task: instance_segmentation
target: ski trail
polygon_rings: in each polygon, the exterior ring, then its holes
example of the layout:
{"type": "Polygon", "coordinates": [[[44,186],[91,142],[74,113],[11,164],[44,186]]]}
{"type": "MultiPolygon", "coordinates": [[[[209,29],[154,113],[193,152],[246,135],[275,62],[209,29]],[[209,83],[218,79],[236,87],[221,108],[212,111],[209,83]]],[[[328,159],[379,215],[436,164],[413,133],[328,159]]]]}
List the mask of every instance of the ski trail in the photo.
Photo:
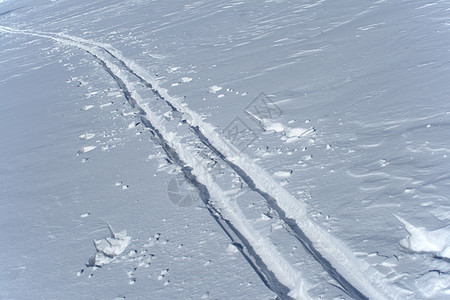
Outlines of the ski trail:
{"type": "MultiPolygon", "coordinates": [[[[131,73],[139,79],[174,110],[182,113],[185,119],[203,143],[216,153],[220,157],[248,184],[251,189],[262,195],[279,214],[305,248],[323,267],[327,272],[341,284],[343,289],[351,296],[357,299],[383,299],[388,298],[403,299],[407,293],[405,290],[389,285],[383,275],[379,273],[368,264],[358,259],[345,244],[311,221],[306,214],[306,206],[293,197],[263,169],[249,159],[245,154],[241,153],[222,136],[216,132],[212,125],[203,121],[202,117],[188,107],[177,98],[171,97],[165,89],[159,86],[158,82],[142,68],[133,61],[126,58],[117,50],[108,45],[104,50],[117,59],[131,73]]],[[[95,43],[81,39],[76,39],[82,42],[87,42],[94,46],[95,43]]]]}
{"type": "Polygon", "coordinates": [[[50,34],[16,30],[0,26],[0,31],[18,34],[23,34],[52,39],[65,45],[74,46],[86,51],[99,61],[103,68],[108,72],[118,85],[130,105],[139,110],[141,120],[154,134],[157,141],[163,148],[170,160],[178,165],[190,183],[196,186],[209,211],[258,274],[266,285],[282,299],[292,298],[297,299],[310,299],[307,291],[310,286],[302,277],[301,273],[285,260],[268,238],[261,236],[250,224],[237,205],[215,182],[205,167],[205,162],[190,151],[189,147],[181,142],[181,138],[175,133],[167,131],[163,123],[163,118],[151,110],[145,103],[139,94],[134,88],[132,83],[127,80],[126,75],[119,67],[109,60],[99,46],[88,46],[72,39],[60,38],[50,34]],[[246,251],[235,241],[240,240],[245,247],[246,251]]]}
{"type": "Polygon", "coordinates": [[[327,272],[341,284],[343,289],[351,296],[357,299],[364,299],[371,298],[375,299],[396,298],[401,299],[405,297],[405,291],[390,285],[386,282],[383,275],[379,273],[368,264],[358,259],[345,244],[311,221],[306,214],[306,206],[296,199],[274,180],[267,172],[252,161],[227,141],[223,136],[216,132],[212,125],[203,121],[202,117],[188,107],[177,98],[170,96],[165,88],[160,87],[157,81],[141,67],[133,61],[126,58],[116,49],[109,45],[95,42],[63,34],[58,34],[62,37],[101,48],[106,52],[119,61],[124,68],[139,79],[174,110],[182,113],[185,119],[203,142],[237,172],[246,183],[255,191],[262,195],[279,214],[305,248],[323,267],[327,272]]]}
{"type": "MultiPolygon", "coordinates": [[[[224,161],[239,174],[242,179],[255,191],[265,198],[271,207],[273,207],[310,254],[322,265],[325,270],[337,280],[348,294],[357,299],[382,299],[389,298],[404,299],[408,293],[404,290],[389,284],[384,277],[368,264],[358,259],[345,244],[311,221],[306,214],[306,206],[291,195],[281,186],[264,170],[246,156],[241,153],[214,129],[212,125],[203,121],[200,115],[193,111],[178,99],[170,96],[165,88],[160,87],[157,81],[135,62],[124,57],[121,52],[109,45],[63,34],[56,34],[17,30],[0,25],[0,31],[12,33],[27,34],[45,38],[49,38],[61,43],[82,49],[92,54],[106,65],[115,76],[124,79],[122,67],[127,72],[135,76],[143,83],[154,92],[156,96],[167,103],[172,109],[182,113],[183,117],[203,143],[216,153],[224,161]],[[110,57],[117,60],[121,67],[109,62],[110,57]]],[[[214,199],[221,199],[224,193],[212,180],[207,170],[201,168],[201,162],[197,161],[194,156],[183,152],[186,151],[178,146],[173,148],[179,153],[183,162],[193,168],[192,172],[200,182],[204,183],[214,199]]],[[[231,208],[230,202],[219,203],[234,212],[227,218],[237,217],[234,221],[237,225],[246,218],[241,213],[237,213],[238,207],[231,208]],[[245,218],[240,221],[238,216],[245,218]]],[[[290,280],[283,279],[279,280],[292,290],[304,284],[295,284],[292,275],[290,280]]],[[[158,124],[159,117],[142,108],[147,115],[146,118],[158,124]]],[[[240,224],[242,232],[251,227],[246,224],[240,224]]],[[[134,99],[139,99],[135,92],[127,91],[134,99]]],[[[248,240],[251,245],[257,245],[258,240],[252,239],[248,240]]],[[[172,136],[167,131],[161,137],[172,136]]],[[[157,128],[161,133],[165,130],[161,123],[162,128],[157,128]]],[[[261,252],[255,250],[263,260],[261,252]]],[[[136,102],[130,101],[131,105],[136,106],[136,102]]],[[[269,255],[264,262],[268,263],[269,255]]],[[[175,142],[170,138],[170,143],[175,142]]],[[[283,274],[277,274],[282,278],[283,274]]]]}

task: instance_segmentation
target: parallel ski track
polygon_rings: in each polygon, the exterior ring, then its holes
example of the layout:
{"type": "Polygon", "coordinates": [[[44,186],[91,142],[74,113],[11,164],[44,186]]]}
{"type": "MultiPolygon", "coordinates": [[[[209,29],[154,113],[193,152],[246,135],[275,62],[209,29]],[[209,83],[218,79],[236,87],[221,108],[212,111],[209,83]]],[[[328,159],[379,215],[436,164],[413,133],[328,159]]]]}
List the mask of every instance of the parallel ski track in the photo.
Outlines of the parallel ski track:
{"type": "Polygon", "coordinates": [[[201,180],[208,182],[208,187],[200,181],[193,168],[180,157],[180,151],[172,147],[171,143],[165,139],[163,130],[151,122],[158,119],[155,114],[139,104],[142,100],[138,94],[130,90],[131,85],[115,70],[111,67],[111,63],[103,59],[96,49],[91,49],[78,44],[78,42],[70,41],[44,33],[24,32],[13,30],[0,26],[0,31],[21,34],[25,34],[45,38],[49,38],[64,44],[78,47],[93,56],[107,73],[113,78],[129,104],[139,111],[141,121],[153,134],[153,138],[164,150],[169,160],[179,166],[187,181],[197,189],[201,198],[210,214],[224,231],[234,245],[254,270],[265,285],[277,295],[277,299],[310,299],[305,290],[306,285],[301,279],[301,274],[290,265],[267,239],[259,235],[249,224],[242,212],[230,202],[224,206],[211,198],[230,200],[227,195],[216,186],[209,175],[201,180]],[[294,288],[300,291],[292,293],[294,288]],[[212,193],[207,189],[212,186],[212,193]],[[287,274],[279,275],[287,270],[287,274]]]}
{"type": "Polygon", "coordinates": [[[142,124],[151,130],[155,141],[162,147],[170,161],[180,167],[183,174],[188,183],[195,186],[202,200],[210,214],[222,229],[253,269],[267,287],[278,295],[279,299],[291,299],[288,295],[289,290],[283,286],[255,252],[251,244],[233,225],[230,221],[223,217],[219,210],[211,201],[211,196],[206,186],[198,181],[196,177],[192,172],[192,168],[185,163],[179,156],[176,150],[174,150],[159,131],[146,116],[146,112],[142,109],[134,98],[124,82],[106,65],[104,61],[94,54],[90,52],[89,53],[98,60],[105,71],[112,77],[119,87],[127,101],[131,106],[139,111],[142,124]]]}
{"type": "Polygon", "coordinates": [[[122,91],[125,97],[132,107],[137,108],[141,114],[140,119],[143,124],[152,131],[155,140],[164,150],[169,160],[180,167],[183,174],[189,183],[196,187],[199,193],[200,197],[204,203],[210,214],[230,239],[232,243],[240,252],[267,287],[276,293],[282,299],[287,299],[288,290],[284,287],[262,261],[253,249],[251,245],[245,238],[233,225],[230,221],[223,217],[219,210],[211,202],[210,194],[206,186],[198,181],[195,175],[192,174],[192,168],[185,163],[179,156],[177,152],[171,147],[161,134],[145,116],[146,115],[123,83],[106,65],[101,62],[103,67],[114,79],[122,91]]]}
{"type": "Polygon", "coordinates": [[[180,166],[185,176],[199,191],[203,201],[212,215],[234,243],[239,244],[236,240],[240,240],[243,246],[238,248],[266,285],[282,298],[287,298],[286,285],[283,285],[255,251],[251,243],[227,218],[222,216],[211,201],[210,192],[207,187],[201,183],[193,173],[192,167],[180,158],[178,152],[172,148],[160,132],[145,115],[145,110],[141,107],[116,71],[111,69],[106,61],[93,52],[97,49],[106,54],[119,63],[121,69],[134,76],[143,84],[152,91],[157,98],[163,101],[174,111],[181,113],[198,139],[219,157],[242,178],[251,189],[264,197],[270,207],[276,211],[279,217],[287,226],[291,234],[295,236],[302,244],[308,253],[340,284],[340,288],[350,296],[356,299],[366,299],[405,298],[405,292],[397,288],[385,285],[380,275],[373,270],[368,271],[368,266],[359,261],[344,244],[306,218],[306,209],[275,181],[261,168],[247,159],[242,159],[242,154],[237,155],[238,151],[213,129],[211,125],[202,121],[199,115],[182,105],[180,101],[169,96],[166,90],[158,86],[157,82],[140,67],[133,62],[124,58],[120,52],[109,45],[95,42],[63,34],[43,33],[28,31],[16,30],[11,28],[0,26],[0,31],[38,36],[52,39],[56,41],[80,48],[90,53],[101,63],[103,67],[114,79],[131,105],[140,111],[143,123],[153,131],[158,142],[162,145],[168,156],[175,163],[180,166]]]}
{"type": "MultiPolygon", "coordinates": [[[[294,220],[287,217],[285,212],[279,206],[276,200],[269,194],[258,188],[252,178],[241,168],[238,165],[227,159],[227,156],[216,148],[203,133],[198,126],[196,126],[189,124],[192,130],[197,136],[203,144],[207,146],[211,150],[240,176],[250,189],[259,194],[265,199],[270,207],[277,212],[278,216],[291,230],[291,234],[295,236],[298,241],[302,244],[307,252],[313,256],[315,260],[321,264],[325,271],[341,285],[340,288],[348,295],[355,299],[369,299],[364,295],[341,275],[323,256],[314,246],[310,239],[308,238],[294,220]]],[[[174,112],[184,113],[169,101],[162,96],[158,89],[154,88],[152,84],[133,70],[125,61],[119,58],[106,48],[102,47],[100,48],[115,59],[119,61],[123,68],[140,80],[146,87],[150,88],[157,97],[165,102],[174,112]]]]}

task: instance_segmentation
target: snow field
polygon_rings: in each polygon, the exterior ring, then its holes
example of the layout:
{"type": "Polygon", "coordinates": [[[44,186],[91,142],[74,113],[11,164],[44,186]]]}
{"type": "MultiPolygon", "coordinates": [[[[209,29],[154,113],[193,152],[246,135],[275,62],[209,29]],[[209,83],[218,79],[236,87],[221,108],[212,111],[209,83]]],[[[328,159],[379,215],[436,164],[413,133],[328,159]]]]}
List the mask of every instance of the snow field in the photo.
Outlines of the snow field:
{"type": "MultiPolygon", "coordinates": [[[[118,51],[107,45],[94,43],[62,34],[57,37],[43,33],[22,32],[25,33],[53,39],[64,44],[78,47],[91,53],[102,61],[108,69],[123,82],[125,86],[131,93],[131,97],[136,101],[137,107],[144,108],[145,114],[152,124],[158,124],[155,128],[162,136],[176,151],[187,165],[193,167],[193,172],[203,184],[202,179],[207,182],[206,186],[211,193],[219,188],[215,186],[213,180],[209,178],[206,170],[202,169],[202,163],[196,161],[194,155],[184,153],[186,148],[178,144],[180,139],[175,132],[168,132],[162,123],[161,117],[146,109],[140,96],[131,83],[126,80],[127,75],[122,69],[110,61],[108,57],[103,54],[102,48],[124,63],[127,68],[151,84],[154,91],[172,106],[183,114],[183,118],[193,127],[198,127],[201,132],[215,148],[219,150],[227,160],[241,168],[254,182],[257,188],[274,198],[286,214],[287,218],[292,218],[317,249],[346,280],[356,287],[361,293],[378,298],[382,297],[376,289],[372,287],[372,283],[363,279],[368,277],[378,285],[383,285],[382,276],[377,275],[375,270],[369,270],[368,265],[364,266],[343,244],[315,225],[306,216],[306,209],[263,170],[243,155],[235,155],[240,152],[232,146],[208,124],[204,122],[201,117],[184,105],[179,100],[168,95],[167,90],[160,88],[156,81],[147,74],[142,71],[140,67],[124,58],[118,51]]],[[[301,295],[305,285],[304,283],[296,284],[301,276],[291,275],[290,281],[283,277],[283,271],[275,271],[274,266],[288,265],[280,262],[278,258],[278,263],[268,262],[272,258],[277,257],[276,253],[272,250],[260,250],[254,243],[259,240],[258,235],[247,233],[245,236],[250,242],[272,271],[276,274],[277,278],[291,289],[291,293],[301,295]],[[299,287],[300,291],[293,291],[296,285],[299,287]],[[257,236],[254,240],[249,238],[257,236]],[[265,254],[271,252],[272,256],[265,254]]],[[[235,226],[237,221],[243,219],[232,214],[228,217],[235,226]]],[[[222,199],[224,192],[218,192],[214,199],[222,199]]],[[[249,227],[240,225],[238,230],[242,233],[249,227]]],[[[18,32],[2,26],[1,30],[17,33],[18,32]]],[[[228,201],[223,202],[220,209],[228,208],[228,201]]],[[[283,266],[282,269],[289,274],[296,273],[283,266]]],[[[264,242],[261,249],[272,248],[264,242]]],[[[398,292],[401,296],[401,291],[388,291],[392,295],[398,292]]],[[[87,146],[87,151],[93,150],[87,146]]],[[[389,290],[386,286],[383,290],[389,290]]]]}
{"type": "MultiPolygon", "coordinates": [[[[65,10],[63,16],[43,18],[42,30],[72,34],[26,31],[36,38],[27,45],[37,47],[44,38],[50,37],[62,45],[81,48],[93,55],[120,87],[111,97],[126,98],[137,110],[139,119],[130,122],[123,128],[131,133],[144,124],[155,136],[152,141],[166,147],[166,161],[179,161],[175,168],[161,160],[159,169],[185,175],[200,192],[213,220],[216,216],[234,245],[245,245],[239,251],[269,288],[274,288],[273,282],[284,282],[276,292],[280,296],[299,291],[315,298],[338,298],[325,286],[336,286],[346,291],[340,297],[365,298],[368,294],[375,298],[444,298],[448,293],[448,217],[445,192],[445,164],[449,146],[445,143],[448,113],[443,99],[446,74],[444,35],[447,31],[442,16],[442,1],[425,6],[417,1],[407,4],[381,2],[349,5],[319,1],[305,5],[288,1],[268,1],[261,7],[244,0],[231,6],[206,1],[176,9],[163,4],[152,5],[157,11],[153,20],[134,19],[108,27],[112,15],[119,21],[136,9],[133,4],[118,12],[118,3],[92,10],[96,3],[65,10]],[[241,120],[257,123],[259,127],[256,139],[245,149],[231,145],[218,128],[225,128],[221,122],[235,112],[233,104],[247,114],[241,120]],[[248,99],[260,91],[263,86],[286,115],[267,119],[244,108],[248,99]],[[308,279],[304,291],[293,283],[298,274],[285,277],[282,271],[290,268],[308,279]],[[93,11],[100,15],[93,17],[92,28],[82,23],[77,31],[69,28],[82,16],[93,16],[93,11]],[[272,255],[286,262],[276,273],[271,271],[272,255]],[[241,232],[263,238],[267,243],[243,238],[241,232]],[[211,23],[207,30],[196,30],[203,20],[211,23]],[[149,121],[143,108],[154,113],[153,119],[149,121]],[[68,21],[62,30],[59,22],[66,17],[68,21]],[[238,11],[239,19],[227,14],[238,11]],[[213,194],[227,201],[215,201],[213,194]],[[233,217],[239,229],[231,227],[233,217]],[[170,95],[162,86],[171,86],[170,95]],[[165,129],[164,136],[155,127],[165,129]],[[92,40],[78,38],[71,35],[88,37],[92,40]],[[111,46],[93,40],[107,41],[111,46]],[[298,257],[310,259],[309,264],[298,257]]],[[[103,134],[92,128],[77,134],[84,145],[77,151],[83,162],[110,147],[93,140],[92,131],[100,139],[103,134]]],[[[82,107],[83,112],[97,107],[106,114],[116,106],[111,98],[82,107]]],[[[15,10],[6,14],[11,27],[33,28],[32,21],[13,25],[15,10]]],[[[168,267],[164,266],[156,276],[167,286],[168,267]]],[[[117,180],[117,187],[130,192],[128,181],[117,180]]],[[[3,33],[25,33],[8,27],[0,27],[3,33]]],[[[90,90],[85,98],[100,98],[96,91],[90,90]]],[[[134,284],[134,271],[130,270],[130,284],[134,284]]],[[[92,68],[94,60],[89,58],[84,61],[92,68]]],[[[66,70],[73,70],[75,66],[67,63],[66,70]]],[[[61,8],[62,3],[56,3],[50,7],[61,8]]],[[[82,212],[82,218],[88,218],[91,214],[82,212]]],[[[111,149],[118,143],[111,138],[111,149]]],[[[57,45],[47,53],[59,51],[57,45]]],[[[29,66],[40,69],[39,62],[29,66]]]]}

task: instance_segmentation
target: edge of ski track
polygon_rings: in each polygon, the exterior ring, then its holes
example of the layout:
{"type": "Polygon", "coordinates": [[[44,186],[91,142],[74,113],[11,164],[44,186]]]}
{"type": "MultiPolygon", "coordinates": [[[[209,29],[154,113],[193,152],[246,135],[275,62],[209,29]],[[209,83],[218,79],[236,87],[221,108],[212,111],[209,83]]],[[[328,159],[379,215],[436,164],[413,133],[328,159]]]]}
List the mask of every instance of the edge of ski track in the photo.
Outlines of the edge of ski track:
{"type": "Polygon", "coordinates": [[[203,165],[200,159],[189,153],[188,147],[180,143],[180,138],[176,136],[173,132],[167,132],[162,122],[161,117],[155,114],[145,103],[138,93],[132,88],[133,84],[128,81],[117,66],[102,55],[102,51],[89,47],[71,39],[56,37],[46,33],[12,30],[4,26],[0,26],[0,30],[11,33],[28,35],[50,39],[69,46],[73,46],[86,51],[102,62],[118,78],[123,82],[126,87],[131,98],[135,100],[137,105],[136,109],[141,110],[141,118],[145,118],[158,132],[167,144],[174,149],[182,161],[192,168],[191,172],[197,178],[198,182],[205,185],[213,200],[214,205],[218,205],[221,212],[221,216],[228,220],[248,242],[253,249],[264,263],[268,270],[272,272],[280,283],[286,286],[290,291],[288,296],[297,299],[311,299],[307,292],[308,288],[312,286],[304,280],[301,273],[288,262],[284,258],[278,251],[275,245],[270,242],[268,238],[262,236],[249,224],[247,219],[237,205],[215,182],[203,165]]]}
{"type": "Polygon", "coordinates": [[[132,60],[125,58],[120,51],[107,44],[88,40],[61,33],[43,33],[35,31],[18,30],[0,25],[0,30],[12,33],[35,35],[45,38],[50,38],[88,51],[95,47],[102,49],[123,63],[127,67],[150,83],[154,92],[183,114],[187,122],[193,127],[197,127],[213,146],[226,156],[228,160],[246,172],[254,181],[257,188],[274,198],[279,206],[285,213],[288,218],[292,219],[311,241],[318,252],[349,282],[370,299],[384,299],[388,298],[403,299],[409,292],[398,287],[385,285],[383,277],[367,263],[358,259],[348,247],[340,240],[336,238],[311,221],[306,215],[306,207],[277,183],[273,179],[266,171],[251,161],[245,154],[241,153],[222,136],[216,132],[212,125],[203,121],[202,117],[188,107],[178,98],[170,96],[165,88],[160,87],[157,81],[142,68],[132,60]],[[83,49],[82,44],[92,46],[83,49]]]}

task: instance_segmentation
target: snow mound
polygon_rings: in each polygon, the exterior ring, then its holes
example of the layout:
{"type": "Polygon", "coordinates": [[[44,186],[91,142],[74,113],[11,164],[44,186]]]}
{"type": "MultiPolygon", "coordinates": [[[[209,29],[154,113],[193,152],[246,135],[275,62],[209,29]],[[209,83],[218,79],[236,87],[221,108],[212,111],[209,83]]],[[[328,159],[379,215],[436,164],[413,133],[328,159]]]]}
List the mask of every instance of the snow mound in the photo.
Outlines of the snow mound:
{"type": "Polygon", "coordinates": [[[111,237],[106,238],[98,240],[94,240],[94,245],[96,249],[96,253],[89,260],[87,264],[88,267],[100,267],[107,264],[111,263],[114,259],[124,251],[130,243],[131,237],[126,235],[126,230],[116,233],[113,230],[109,223],[108,228],[111,234],[111,237]]]}
{"type": "Polygon", "coordinates": [[[398,216],[394,215],[404,226],[406,231],[409,233],[409,236],[399,242],[404,247],[414,252],[423,252],[430,253],[436,256],[444,258],[450,259],[450,226],[431,231],[428,231],[424,228],[420,227],[416,227],[412,225],[402,218],[398,216]]]}

